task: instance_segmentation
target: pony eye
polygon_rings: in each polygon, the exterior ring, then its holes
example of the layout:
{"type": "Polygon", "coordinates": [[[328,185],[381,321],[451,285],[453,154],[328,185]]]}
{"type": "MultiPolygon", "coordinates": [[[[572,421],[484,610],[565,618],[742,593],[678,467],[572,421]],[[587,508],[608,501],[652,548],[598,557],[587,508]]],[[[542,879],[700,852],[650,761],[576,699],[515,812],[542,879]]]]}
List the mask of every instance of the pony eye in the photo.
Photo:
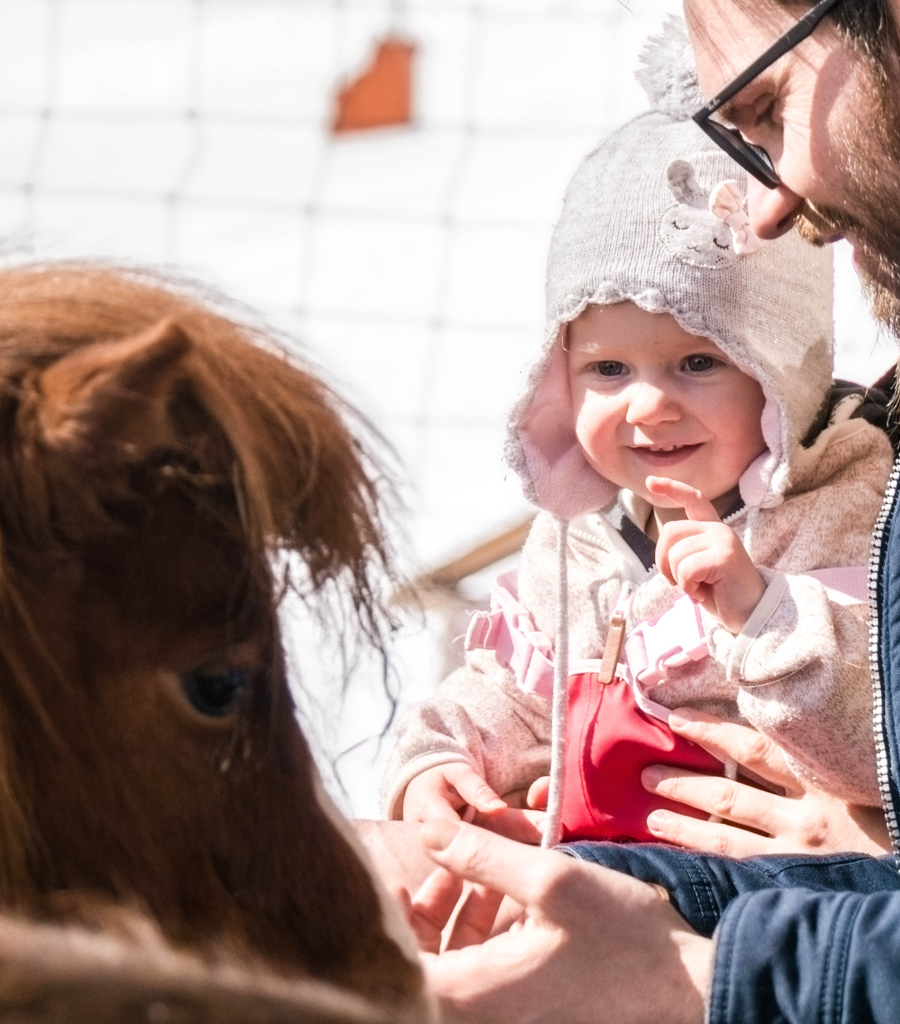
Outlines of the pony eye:
{"type": "Polygon", "coordinates": [[[201,714],[211,717],[219,718],[229,716],[241,703],[247,688],[247,671],[239,667],[233,667],[223,671],[213,671],[209,669],[195,669],[181,674],[180,679],[182,688],[191,705],[201,714]]]}

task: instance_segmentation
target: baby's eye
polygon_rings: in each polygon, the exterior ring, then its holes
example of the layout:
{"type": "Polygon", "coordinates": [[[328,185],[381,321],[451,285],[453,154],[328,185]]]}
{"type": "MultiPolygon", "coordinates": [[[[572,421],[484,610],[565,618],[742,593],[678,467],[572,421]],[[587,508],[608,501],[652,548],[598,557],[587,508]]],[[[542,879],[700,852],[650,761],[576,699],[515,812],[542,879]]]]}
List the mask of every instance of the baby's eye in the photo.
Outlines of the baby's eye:
{"type": "Polygon", "coordinates": [[[684,362],[684,366],[690,373],[701,373],[706,372],[712,369],[718,364],[718,360],[709,355],[703,354],[694,354],[686,358],[684,362]]]}
{"type": "Polygon", "coordinates": [[[594,371],[600,376],[605,377],[616,377],[620,376],[626,372],[625,365],[618,361],[601,361],[593,364],[594,371]]]}

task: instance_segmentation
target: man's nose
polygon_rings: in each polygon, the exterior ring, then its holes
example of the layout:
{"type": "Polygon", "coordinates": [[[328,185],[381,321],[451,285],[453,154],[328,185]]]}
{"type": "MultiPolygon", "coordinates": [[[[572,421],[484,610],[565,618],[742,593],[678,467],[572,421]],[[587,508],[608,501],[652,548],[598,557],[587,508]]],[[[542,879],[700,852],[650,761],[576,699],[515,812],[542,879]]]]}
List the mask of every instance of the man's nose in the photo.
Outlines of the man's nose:
{"type": "Polygon", "coordinates": [[[647,382],[641,382],[635,384],[629,391],[626,421],[632,425],[650,425],[677,420],[681,414],[678,405],[663,388],[647,382]]]}
{"type": "Polygon", "coordinates": [[[789,231],[805,200],[783,184],[774,189],[768,188],[751,176],[748,183],[748,214],[752,228],[759,238],[769,240],[777,238],[789,231]]]}

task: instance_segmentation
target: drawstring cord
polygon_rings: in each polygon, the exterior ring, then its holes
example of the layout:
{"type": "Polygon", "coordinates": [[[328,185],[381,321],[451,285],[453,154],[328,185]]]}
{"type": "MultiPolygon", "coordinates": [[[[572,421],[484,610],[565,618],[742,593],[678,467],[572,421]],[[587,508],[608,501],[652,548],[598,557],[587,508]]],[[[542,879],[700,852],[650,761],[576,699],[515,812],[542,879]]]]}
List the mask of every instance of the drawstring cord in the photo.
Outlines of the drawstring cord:
{"type": "Polygon", "coordinates": [[[547,812],[541,846],[548,849],[558,844],[561,838],[562,801],[565,769],[565,750],[568,695],[568,657],[569,651],[568,616],[567,546],[568,520],[557,518],[558,585],[556,633],[552,706],[550,787],[547,812]]]}

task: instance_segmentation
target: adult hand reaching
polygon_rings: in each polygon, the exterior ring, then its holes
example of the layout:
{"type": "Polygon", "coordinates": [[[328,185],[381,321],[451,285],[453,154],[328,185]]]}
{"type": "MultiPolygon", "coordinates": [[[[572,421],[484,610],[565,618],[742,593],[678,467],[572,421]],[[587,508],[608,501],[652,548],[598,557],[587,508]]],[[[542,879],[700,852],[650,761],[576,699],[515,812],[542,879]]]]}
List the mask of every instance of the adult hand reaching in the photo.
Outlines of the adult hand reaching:
{"type": "Polygon", "coordinates": [[[694,933],[677,913],[653,888],[622,874],[557,853],[523,845],[472,826],[435,819],[421,827],[422,843],[434,861],[449,872],[431,877],[412,901],[410,913],[420,937],[444,928],[457,905],[459,886],[448,882],[453,876],[474,882],[474,887],[460,906],[443,953],[422,955],[428,981],[439,997],[463,1014],[496,1022],[591,1024],[610,1021],[619,1024],[698,1024],[704,1018],[704,996],[711,968],[712,943],[694,933]],[[509,930],[489,937],[502,896],[508,896],[523,908],[509,930]]]}
{"type": "Polygon", "coordinates": [[[723,819],[720,823],[680,815],[664,810],[654,811],[648,818],[648,829],[660,840],[704,852],[739,857],[779,853],[863,852],[876,856],[890,851],[890,841],[881,809],[849,805],[843,801],[813,788],[793,774],[780,748],[760,732],[694,710],[679,709],[671,713],[668,721],[673,731],[693,741],[721,758],[730,758],[764,780],[783,790],[783,796],[719,777],[704,776],[660,764],[644,770],[641,781],[648,790],[723,819]]]}

